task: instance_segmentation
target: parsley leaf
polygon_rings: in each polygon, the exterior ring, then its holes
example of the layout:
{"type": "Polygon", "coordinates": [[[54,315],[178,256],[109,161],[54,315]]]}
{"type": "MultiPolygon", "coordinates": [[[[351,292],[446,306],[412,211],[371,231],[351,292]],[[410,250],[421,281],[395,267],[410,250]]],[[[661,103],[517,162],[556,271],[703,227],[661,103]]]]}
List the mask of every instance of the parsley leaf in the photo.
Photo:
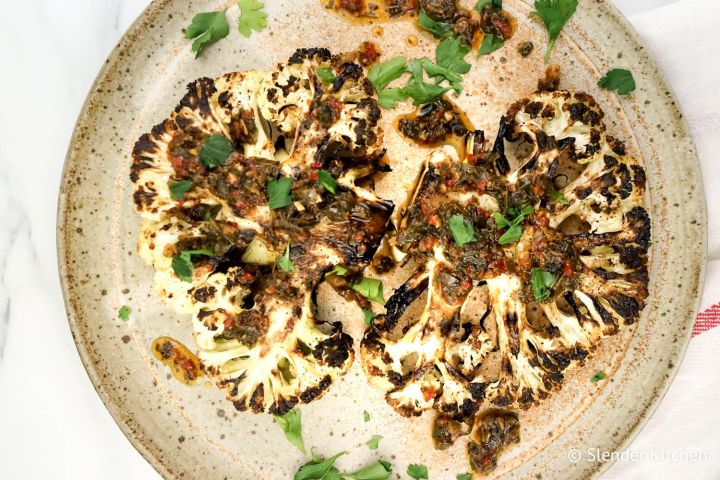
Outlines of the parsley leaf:
{"type": "Polygon", "coordinates": [[[403,88],[386,88],[378,93],[378,104],[382,107],[386,109],[391,109],[396,107],[398,102],[402,102],[406,100],[409,96],[403,88]]]}
{"type": "Polygon", "coordinates": [[[293,200],[290,192],[293,181],[293,178],[283,177],[278,177],[280,178],[268,182],[267,186],[268,206],[272,209],[276,209],[285,207],[291,204],[293,200]]]}
{"type": "Polygon", "coordinates": [[[526,206],[519,212],[511,208],[509,213],[516,215],[511,222],[500,212],[494,212],[492,216],[498,228],[508,228],[498,240],[499,245],[505,245],[517,242],[521,238],[523,231],[522,223],[528,215],[534,212],[534,208],[531,206],[526,206]]]}
{"type": "Polygon", "coordinates": [[[173,182],[169,184],[170,193],[173,200],[181,200],[190,189],[192,188],[193,184],[190,180],[184,180],[183,181],[173,182]]]}
{"type": "Polygon", "coordinates": [[[578,0],[535,0],[534,4],[535,10],[531,15],[537,15],[545,25],[548,31],[548,39],[547,48],[545,56],[545,62],[548,62],[554,45],[561,31],[567,22],[577,9],[578,0]]]}
{"type": "Polygon", "coordinates": [[[195,256],[206,256],[211,257],[215,256],[214,252],[210,250],[193,250],[189,251],[183,251],[172,259],[171,265],[175,274],[182,280],[189,283],[192,282],[192,278],[194,270],[194,265],[192,259],[195,256]]]}
{"type": "Polygon", "coordinates": [[[591,383],[595,383],[599,381],[603,380],[606,378],[606,374],[602,371],[598,371],[590,378],[591,383]]]}
{"type": "Polygon", "coordinates": [[[479,0],[475,6],[476,7],[474,7],[477,12],[482,13],[483,10],[486,5],[490,4],[496,9],[502,9],[502,0],[479,0]]]}
{"type": "Polygon", "coordinates": [[[239,21],[239,31],[246,38],[251,36],[252,30],[259,32],[267,26],[267,14],[263,10],[265,6],[264,3],[254,0],[239,0],[237,3],[241,13],[239,21]]]}
{"type": "Polygon", "coordinates": [[[453,26],[449,23],[436,21],[429,16],[424,9],[421,9],[419,14],[418,21],[419,26],[430,33],[436,38],[444,38],[454,35],[453,26]]]}
{"type": "Polygon", "coordinates": [[[280,268],[285,272],[293,272],[295,269],[293,264],[290,258],[290,244],[288,243],[285,253],[278,259],[277,263],[280,268]]]}
{"type": "Polygon", "coordinates": [[[461,215],[453,215],[449,220],[449,228],[456,244],[462,246],[468,243],[475,241],[474,230],[473,226],[461,215]]]}
{"type": "Polygon", "coordinates": [[[365,324],[369,327],[372,326],[374,317],[375,315],[373,311],[369,310],[363,309],[364,320],[365,324]]]}
{"type": "Polygon", "coordinates": [[[234,149],[229,140],[221,134],[214,134],[206,138],[201,149],[199,157],[200,163],[209,168],[214,168],[225,164],[228,158],[234,149]]]}
{"type": "Polygon", "coordinates": [[[390,83],[399,78],[405,73],[407,66],[407,61],[405,57],[398,56],[384,62],[371,67],[368,73],[368,78],[378,94],[378,102],[383,108],[390,109],[395,107],[399,101],[403,101],[409,97],[401,88],[386,88],[390,83]]]}
{"type": "MultiPolygon", "coordinates": [[[[443,87],[439,85],[425,82],[423,72],[423,64],[422,60],[413,59],[407,66],[407,70],[412,75],[406,87],[401,90],[414,100],[413,105],[420,105],[429,103],[440,97],[450,90],[450,87],[443,87]]],[[[425,60],[429,62],[426,58],[425,60]]]]}
{"type": "Polygon", "coordinates": [[[428,58],[423,58],[419,60],[426,73],[431,77],[436,79],[438,83],[446,79],[457,94],[462,91],[462,75],[468,72],[472,66],[463,59],[469,53],[469,49],[463,46],[458,38],[447,38],[440,42],[436,49],[436,63],[431,62],[428,58]]]}
{"type": "Polygon", "coordinates": [[[533,268],[531,271],[531,285],[534,297],[538,301],[542,301],[550,297],[552,287],[556,284],[557,281],[554,275],[540,268],[533,268]]]}
{"type": "Polygon", "coordinates": [[[383,293],[383,285],[382,281],[375,279],[364,277],[361,281],[353,286],[353,290],[359,293],[369,300],[384,305],[385,301],[383,293]]]}
{"type": "Polygon", "coordinates": [[[633,75],[629,70],[623,69],[612,69],[602,78],[598,82],[598,86],[610,91],[615,90],[620,95],[626,95],[632,92],[636,89],[636,84],[633,75]]]}
{"type": "Polygon", "coordinates": [[[118,318],[124,321],[128,321],[131,311],[130,307],[123,305],[118,311],[118,318]]]}
{"type": "Polygon", "coordinates": [[[557,203],[564,204],[566,205],[572,203],[567,199],[566,199],[562,192],[552,190],[548,193],[548,197],[550,201],[557,203]]]}
{"type": "Polygon", "coordinates": [[[410,464],[407,469],[407,474],[411,477],[417,480],[423,479],[428,480],[428,472],[427,468],[423,465],[417,464],[410,464]]]}
{"type": "Polygon", "coordinates": [[[383,436],[379,435],[373,435],[370,440],[367,441],[366,444],[370,449],[375,450],[379,448],[379,443],[383,438],[383,436]]]}
{"type": "Polygon", "coordinates": [[[370,415],[368,411],[366,410],[364,410],[363,415],[364,416],[364,420],[366,423],[370,421],[370,415]]]}
{"type": "Polygon", "coordinates": [[[473,476],[469,473],[464,473],[460,474],[457,474],[456,476],[456,480],[473,480],[472,477],[473,476]]]}
{"type": "Polygon", "coordinates": [[[334,194],[336,193],[336,188],[338,183],[328,171],[323,169],[317,173],[317,178],[321,185],[328,191],[334,194]]]}
{"type": "Polygon", "coordinates": [[[320,68],[316,70],[316,74],[318,78],[320,78],[323,82],[328,83],[332,83],[335,81],[336,77],[333,72],[331,68],[327,67],[323,67],[325,68],[320,68]]]}
{"type": "Polygon", "coordinates": [[[306,453],[302,437],[301,428],[301,411],[294,409],[281,416],[277,415],[273,415],[275,421],[280,427],[284,433],[288,441],[304,454],[306,453]]]}
{"type": "Polygon", "coordinates": [[[347,274],[348,270],[347,268],[343,266],[338,264],[339,265],[335,265],[333,269],[325,274],[325,278],[326,277],[333,275],[344,276],[347,274]]]}
{"type": "Polygon", "coordinates": [[[191,25],[186,28],[185,35],[185,39],[194,39],[192,46],[192,51],[196,53],[196,58],[200,56],[205,47],[210,45],[229,35],[229,25],[225,16],[225,10],[221,11],[200,13],[193,17],[191,25]]]}
{"type": "Polygon", "coordinates": [[[343,476],[353,480],[387,480],[392,472],[391,463],[382,460],[377,462],[356,472],[348,474],[344,474],[343,476]]]}
{"type": "Polygon", "coordinates": [[[349,452],[343,451],[325,460],[314,459],[302,466],[294,475],[293,480],[336,480],[341,478],[338,470],[333,466],[335,462],[339,457],[348,453],[349,452]]]}
{"type": "Polygon", "coordinates": [[[503,46],[505,41],[502,37],[491,34],[486,33],[484,36],[483,41],[479,49],[477,54],[477,58],[484,55],[487,55],[499,49],[503,46]]]}

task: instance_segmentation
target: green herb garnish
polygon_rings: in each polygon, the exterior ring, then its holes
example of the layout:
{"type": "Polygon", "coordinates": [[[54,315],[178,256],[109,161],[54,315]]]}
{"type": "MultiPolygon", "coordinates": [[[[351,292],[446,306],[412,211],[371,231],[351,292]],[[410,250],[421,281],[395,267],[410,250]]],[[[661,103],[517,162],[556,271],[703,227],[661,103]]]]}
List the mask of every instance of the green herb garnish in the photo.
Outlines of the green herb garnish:
{"type": "Polygon", "coordinates": [[[240,15],[238,28],[240,33],[245,37],[250,37],[253,30],[258,32],[264,29],[267,25],[267,13],[263,11],[265,4],[255,0],[239,0],[237,3],[241,13],[240,15]]]}
{"type": "Polygon", "coordinates": [[[462,75],[466,74],[471,68],[470,64],[464,60],[469,52],[469,48],[463,46],[459,38],[446,38],[439,43],[436,49],[436,60],[434,64],[427,59],[421,59],[421,62],[427,74],[438,81],[447,80],[456,93],[462,92],[462,75]]]}
{"type": "Polygon", "coordinates": [[[229,140],[221,134],[214,134],[206,138],[201,149],[199,157],[200,163],[209,168],[214,168],[225,164],[228,158],[234,149],[229,140]]]}
{"type": "Polygon", "coordinates": [[[548,196],[549,200],[556,203],[565,204],[570,204],[571,202],[567,199],[565,197],[563,193],[558,191],[552,190],[548,193],[548,196]]]}
{"type": "Polygon", "coordinates": [[[456,480],[472,480],[472,475],[469,473],[464,473],[456,475],[456,480]]]}
{"type": "Polygon", "coordinates": [[[336,188],[338,184],[337,180],[326,170],[320,170],[317,174],[317,178],[320,183],[325,189],[331,193],[336,194],[336,188]]]}
{"type": "Polygon", "coordinates": [[[369,412],[365,410],[363,413],[364,421],[366,423],[370,421],[370,416],[369,412]]]}
{"type": "Polygon", "coordinates": [[[468,243],[475,241],[476,239],[474,235],[474,229],[471,223],[466,220],[462,215],[453,215],[449,220],[449,228],[455,242],[458,246],[462,246],[468,243]]]}
{"type": "Polygon", "coordinates": [[[332,69],[328,67],[324,67],[316,70],[316,75],[325,83],[332,83],[335,81],[336,77],[334,74],[332,69]]]}
{"type": "Polygon", "coordinates": [[[491,34],[486,33],[484,36],[483,41],[478,51],[477,57],[489,54],[499,49],[503,46],[505,41],[502,37],[491,34]]]}
{"type": "Polygon", "coordinates": [[[280,427],[284,433],[288,441],[304,454],[306,453],[302,437],[301,416],[300,410],[293,409],[281,416],[277,415],[273,415],[275,421],[280,427]]]}
{"type": "Polygon", "coordinates": [[[603,380],[606,378],[606,374],[602,371],[598,371],[590,378],[591,383],[595,383],[599,381],[603,380]]]}
{"type": "Polygon", "coordinates": [[[383,438],[383,436],[379,435],[373,435],[370,440],[367,441],[366,444],[371,450],[375,450],[379,448],[379,443],[383,438]]]}
{"type": "Polygon", "coordinates": [[[510,209],[509,213],[515,215],[513,219],[509,220],[499,212],[494,212],[492,216],[498,228],[508,228],[498,240],[499,245],[505,245],[517,242],[521,238],[523,230],[522,223],[528,215],[534,212],[534,208],[531,206],[526,206],[519,211],[519,212],[514,209],[510,209]]]}
{"type": "Polygon", "coordinates": [[[475,10],[479,13],[482,13],[483,10],[486,5],[490,4],[496,9],[502,9],[502,0],[479,0],[475,6],[475,10]]]}
{"type": "Polygon", "coordinates": [[[348,270],[347,268],[341,265],[335,265],[333,269],[325,274],[325,278],[326,277],[333,275],[344,276],[347,274],[348,270]]]}
{"type": "Polygon", "coordinates": [[[285,272],[293,272],[295,269],[293,264],[290,258],[290,245],[289,242],[284,253],[277,261],[278,266],[285,272]]]}
{"type": "Polygon", "coordinates": [[[182,180],[184,181],[173,182],[169,184],[170,193],[173,200],[181,200],[192,187],[193,183],[188,180],[182,180]]]}
{"type": "Polygon", "coordinates": [[[384,305],[385,301],[383,293],[383,285],[382,281],[375,279],[364,277],[361,281],[353,286],[353,290],[359,293],[369,300],[384,305]]]}
{"type": "Polygon", "coordinates": [[[633,75],[629,70],[623,69],[612,69],[602,78],[598,82],[598,86],[607,90],[615,91],[620,95],[626,95],[632,92],[636,89],[636,84],[633,75]]]}
{"type": "Polygon", "coordinates": [[[267,183],[267,188],[268,206],[272,209],[277,209],[285,207],[292,203],[293,199],[290,193],[291,187],[293,182],[293,178],[284,177],[280,177],[267,183]]]}
{"type": "Polygon", "coordinates": [[[334,466],[335,461],[341,456],[346,454],[349,452],[343,451],[325,460],[318,459],[314,459],[304,465],[298,470],[294,476],[294,480],[337,480],[342,478],[338,470],[334,466]]]}
{"type": "Polygon", "coordinates": [[[186,28],[185,35],[185,39],[194,39],[192,46],[192,51],[196,53],[196,58],[200,56],[204,48],[216,42],[225,37],[229,34],[229,26],[225,14],[225,10],[222,11],[201,13],[194,16],[192,20],[191,25],[186,28]]]}
{"type": "Polygon", "coordinates": [[[578,0],[535,0],[534,6],[536,10],[530,15],[535,15],[541,19],[548,31],[548,39],[547,48],[545,56],[545,63],[549,61],[552,49],[561,31],[567,22],[577,9],[578,0]]]}
{"type": "MultiPolygon", "coordinates": [[[[450,87],[443,87],[439,85],[425,82],[423,71],[424,66],[422,60],[415,59],[408,64],[407,71],[411,73],[411,76],[406,87],[401,90],[408,96],[412,98],[414,105],[421,105],[429,103],[440,97],[450,90],[450,87]]],[[[427,58],[425,63],[429,62],[427,58]]]]}
{"type": "Polygon", "coordinates": [[[531,285],[534,297],[538,301],[542,301],[550,297],[552,287],[556,284],[557,280],[554,275],[540,268],[533,268],[531,271],[531,285]]]}
{"type": "Polygon", "coordinates": [[[428,480],[428,469],[424,465],[416,464],[410,464],[407,469],[407,474],[411,477],[417,480],[423,479],[428,480]]]}
{"type": "Polygon", "coordinates": [[[436,21],[429,16],[424,9],[421,9],[418,18],[418,25],[423,29],[429,32],[436,38],[445,38],[454,35],[453,26],[449,23],[436,21]]]}
{"type": "Polygon", "coordinates": [[[407,61],[405,57],[398,56],[380,64],[375,65],[371,67],[368,73],[368,78],[376,90],[378,97],[378,103],[384,108],[388,109],[395,108],[398,102],[407,99],[408,95],[400,88],[386,88],[390,83],[399,78],[405,73],[407,66],[407,61]]]}
{"type": "Polygon", "coordinates": [[[192,259],[197,256],[205,256],[212,257],[216,254],[210,250],[192,250],[190,251],[183,251],[172,259],[171,265],[175,274],[182,280],[186,282],[192,282],[192,277],[194,269],[194,265],[192,259]]]}
{"type": "Polygon", "coordinates": [[[363,309],[364,322],[368,327],[372,326],[375,315],[373,311],[369,310],[363,309]]]}
{"type": "Polygon", "coordinates": [[[130,307],[123,305],[118,311],[118,318],[124,321],[128,321],[131,311],[130,307]]]}

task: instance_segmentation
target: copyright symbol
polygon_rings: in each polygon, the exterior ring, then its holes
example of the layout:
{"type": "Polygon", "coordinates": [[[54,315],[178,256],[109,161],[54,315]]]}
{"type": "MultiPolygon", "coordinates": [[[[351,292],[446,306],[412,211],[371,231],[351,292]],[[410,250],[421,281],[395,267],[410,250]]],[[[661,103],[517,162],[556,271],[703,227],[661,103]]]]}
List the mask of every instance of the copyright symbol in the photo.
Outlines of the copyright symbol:
{"type": "Polygon", "coordinates": [[[576,463],[580,461],[582,459],[582,455],[580,451],[576,449],[572,449],[568,451],[568,458],[572,463],[576,463]]]}

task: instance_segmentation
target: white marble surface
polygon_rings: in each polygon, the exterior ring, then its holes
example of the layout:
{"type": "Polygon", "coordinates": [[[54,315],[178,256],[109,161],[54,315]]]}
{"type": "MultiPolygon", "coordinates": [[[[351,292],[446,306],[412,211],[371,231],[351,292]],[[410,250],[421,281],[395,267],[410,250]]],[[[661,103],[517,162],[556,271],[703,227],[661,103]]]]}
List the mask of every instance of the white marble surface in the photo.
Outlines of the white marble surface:
{"type": "MultiPolygon", "coordinates": [[[[0,275],[0,479],[153,479],[158,477],[120,432],[96,395],[76,352],[65,316],[57,274],[55,248],[56,200],[64,156],[75,120],[96,73],[124,31],[147,4],[147,0],[0,0],[0,55],[3,67],[0,76],[0,96],[3,108],[0,117],[0,275]]],[[[615,0],[619,7],[629,14],[670,3],[674,0],[615,0]]]]}

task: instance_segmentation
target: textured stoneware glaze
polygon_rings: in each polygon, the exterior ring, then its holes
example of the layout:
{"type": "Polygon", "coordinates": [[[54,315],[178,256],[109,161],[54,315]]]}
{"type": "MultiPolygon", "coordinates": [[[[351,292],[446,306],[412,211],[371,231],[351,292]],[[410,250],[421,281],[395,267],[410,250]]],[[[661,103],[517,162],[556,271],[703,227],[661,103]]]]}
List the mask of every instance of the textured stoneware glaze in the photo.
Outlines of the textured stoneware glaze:
{"type": "MultiPolygon", "coordinates": [[[[155,360],[148,349],[153,339],[167,334],[193,346],[189,316],[179,315],[160,303],[151,289],[152,271],[134,253],[139,219],[133,212],[128,171],[133,141],[169,114],[191,80],[235,70],[267,68],[287,59],[296,47],[326,46],[336,52],[353,49],[364,39],[374,39],[386,58],[401,53],[410,57],[433,56],[435,42],[403,21],[382,25],[384,34],[373,37],[372,25],[350,25],[321,7],[318,0],[283,2],[268,0],[269,28],[247,40],[234,31],[237,8],[232,2],[164,0],[153,2],[129,30],[103,67],[82,111],[67,156],[59,201],[58,254],[68,317],[77,346],[91,380],[121,429],[151,464],[166,478],[288,479],[305,460],[287,442],[270,417],[236,412],[219,391],[204,384],[190,388],[172,379],[166,367],[155,360]],[[229,37],[207,49],[196,61],[181,33],[195,13],[227,7],[233,29],[229,37]],[[121,305],[132,307],[131,319],[125,323],[116,317],[121,305]],[[411,47],[406,38],[415,32],[421,40],[411,47]]],[[[583,0],[557,44],[552,58],[563,66],[562,88],[586,91],[595,96],[606,112],[610,133],[623,139],[648,170],[649,188],[647,200],[653,221],[653,236],[650,298],[639,325],[605,341],[592,361],[569,373],[565,388],[541,406],[521,413],[523,442],[507,450],[494,477],[584,479],[599,475],[609,464],[589,462],[570,463],[567,453],[570,448],[615,451],[627,444],[660,401],[679,365],[688,342],[702,284],[706,252],[706,216],[702,182],[693,143],[665,80],[625,20],[607,1],[583,0]],[[595,82],[608,68],[631,67],[639,88],[626,99],[598,89],[595,82]],[[589,378],[600,368],[608,374],[608,380],[591,385],[589,378]]],[[[346,472],[381,456],[393,462],[396,472],[404,472],[410,462],[427,464],[433,479],[451,479],[468,469],[463,440],[445,453],[433,449],[430,436],[431,413],[415,419],[401,418],[386,405],[380,392],[368,386],[357,359],[352,370],[320,400],[302,408],[305,440],[320,456],[350,450],[337,464],[346,472]],[[363,443],[373,434],[384,435],[378,451],[368,450],[363,443]],[[363,423],[363,409],[370,413],[372,421],[363,423]]],[[[518,32],[504,48],[475,62],[459,101],[475,124],[494,138],[498,119],[512,101],[532,92],[543,69],[545,29],[529,19],[530,1],[506,0],[505,6],[518,20],[518,32]],[[527,60],[517,54],[517,42],[530,39],[537,45],[527,60]]],[[[384,113],[389,159],[396,170],[378,185],[379,195],[402,201],[406,184],[420,166],[422,153],[410,148],[389,125],[400,110],[384,113]]],[[[357,342],[364,328],[360,311],[325,289],[320,289],[321,314],[342,320],[357,342]]]]}

